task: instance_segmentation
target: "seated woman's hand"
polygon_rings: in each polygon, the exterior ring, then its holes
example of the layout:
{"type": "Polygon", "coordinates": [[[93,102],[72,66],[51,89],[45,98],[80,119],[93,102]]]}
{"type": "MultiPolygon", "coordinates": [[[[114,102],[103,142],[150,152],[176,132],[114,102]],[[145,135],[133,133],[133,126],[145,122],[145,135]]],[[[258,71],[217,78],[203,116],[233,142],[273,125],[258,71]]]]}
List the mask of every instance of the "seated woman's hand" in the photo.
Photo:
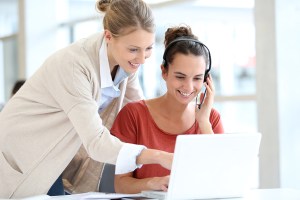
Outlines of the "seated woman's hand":
{"type": "Polygon", "coordinates": [[[169,182],[169,176],[165,176],[163,177],[154,177],[150,179],[149,178],[148,185],[149,189],[154,190],[160,190],[167,191],[169,182]]]}

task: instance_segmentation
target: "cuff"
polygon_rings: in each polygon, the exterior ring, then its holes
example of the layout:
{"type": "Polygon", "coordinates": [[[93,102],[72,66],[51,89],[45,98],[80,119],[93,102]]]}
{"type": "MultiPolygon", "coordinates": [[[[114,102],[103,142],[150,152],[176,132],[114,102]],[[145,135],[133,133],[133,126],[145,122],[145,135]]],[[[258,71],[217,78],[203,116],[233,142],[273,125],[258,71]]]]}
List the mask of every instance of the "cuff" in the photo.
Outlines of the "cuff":
{"type": "Polygon", "coordinates": [[[138,165],[136,164],[136,160],[137,156],[139,156],[142,151],[142,150],[146,149],[146,147],[142,145],[137,145],[133,144],[125,143],[121,149],[117,158],[115,173],[116,174],[122,174],[131,172],[138,168],[142,167],[142,164],[138,165]]]}

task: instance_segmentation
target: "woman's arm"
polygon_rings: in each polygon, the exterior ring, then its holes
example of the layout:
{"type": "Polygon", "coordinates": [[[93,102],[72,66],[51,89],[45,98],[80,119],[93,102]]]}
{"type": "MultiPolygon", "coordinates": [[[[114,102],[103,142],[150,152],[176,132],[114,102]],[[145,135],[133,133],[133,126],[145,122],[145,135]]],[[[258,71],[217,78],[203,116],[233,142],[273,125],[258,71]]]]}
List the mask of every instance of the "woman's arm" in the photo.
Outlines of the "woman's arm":
{"type": "Polygon", "coordinates": [[[199,125],[199,126],[201,133],[212,134],[214,133],[210,121],[210,116],[214,99],[214,94],[215,90],[214,85],[210,74],[207,78],[206,82],[204,82],[204,84],[206,88],[206,97],[205,97],[202,95],[200,99],[204,98],[203,103],[200,109],[196,108],[196,119],[199,125]]]}
{"type": "Polygon", "coordinates": [[[141,153],[137,158],[136,160],[138,165],[141,164],[159,164],[163,167],[168,169],[172,169],[171,168],[173,157],[173,153],[170,153],[163,151],[151,149],[144,149],[141,153]]]}

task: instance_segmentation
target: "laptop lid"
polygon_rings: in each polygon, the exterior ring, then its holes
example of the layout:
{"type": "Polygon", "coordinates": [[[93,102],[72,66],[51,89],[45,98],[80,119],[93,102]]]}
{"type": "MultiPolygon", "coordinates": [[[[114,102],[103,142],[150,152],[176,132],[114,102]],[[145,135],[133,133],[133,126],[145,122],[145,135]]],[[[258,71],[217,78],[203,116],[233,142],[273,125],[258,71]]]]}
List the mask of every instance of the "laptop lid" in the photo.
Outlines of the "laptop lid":
{"type": "Polygon", "coordinates": [[[170,178],[169,186],[167,194],[167,199],[198,199],[219,198],[242,197],[247,190],[251,188],[250,179],[251,175],[256,163],[259,151],[261,137],[261,133],[237,133],[231,134],[227,133],[225,134],[211,134],[189,135],[180,135],[177,137],[172,168],[170,178]]]}

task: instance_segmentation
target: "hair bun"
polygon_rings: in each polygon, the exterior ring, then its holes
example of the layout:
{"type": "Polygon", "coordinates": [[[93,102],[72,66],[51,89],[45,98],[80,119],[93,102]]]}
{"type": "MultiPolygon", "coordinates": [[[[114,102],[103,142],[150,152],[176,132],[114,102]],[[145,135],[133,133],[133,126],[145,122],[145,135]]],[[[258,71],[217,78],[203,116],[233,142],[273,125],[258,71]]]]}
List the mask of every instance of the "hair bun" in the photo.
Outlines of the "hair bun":
{"type": "Polygon", "coordinates": [[[164,42],[165,46],[166,46],[174,40],[179,37],[186,37],[194,39],[198,39],[197,38],[192,32],[191,28],[189,26],[185,25],[179,25],[181,26],[177,26],[170,28],[169,27],[165,33],[165,40],[164,42]]]}
{"type": "Polygon", "coordinates": [[[113,0],[97,0],[96,4],[96,8],[98,12],[106,12],[108,9],[112,1],[113,0]]]}

